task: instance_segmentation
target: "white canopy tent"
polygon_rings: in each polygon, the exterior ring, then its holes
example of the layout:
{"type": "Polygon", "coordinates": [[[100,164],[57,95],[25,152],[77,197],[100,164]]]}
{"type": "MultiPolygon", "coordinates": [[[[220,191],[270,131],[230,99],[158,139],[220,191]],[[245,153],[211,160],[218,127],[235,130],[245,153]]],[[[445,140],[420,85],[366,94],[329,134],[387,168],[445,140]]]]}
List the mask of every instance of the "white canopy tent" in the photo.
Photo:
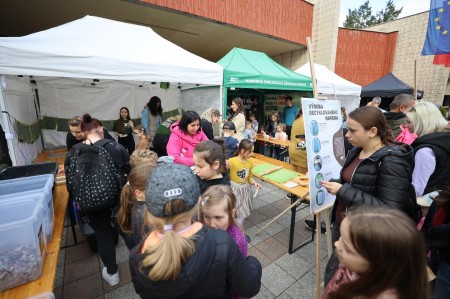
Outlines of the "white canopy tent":
{"type": "MultiPolygon", "coordinates": [[[[39,140],[33,144],[25,144],[18,141],[15,136],[11,118],[26,123],[32,123],[41,115],[63,118],[89,113],[100,119],[118,119],[120,107],[125,106],[129,108],[131,117],[139,117],[143,107],[153,95],[161,97],[164,111],[180,107],[191,110],[191,96],[184,100],[180,89],[186,83],[221,86],[223,79],[223,70],[221,66],[193,54],[162,38],[148,27],[141,26],[90,16],[86,17],[51,29],[21,37],[0,38],[0,83],[1,88],[0,103],[3,112],[2,126],[7,134],[9,151],[14,164],[20,165],[30,163],[42,148],[39,140]],[[160,88],[160,82],[170,82],[170,88],[166,90],[160,88]],[[36,98],[36,89],[39,96],[39,104],[36,98]]],[[[44,134],[45,146],[65,145],[65,133],[46,130],[44,134]]],[[[222,109],[220,87],[215,97],[208,96],[209,102],[205,102],[204,106],[215,106],[222,109]]]]}
{"type": "MultiPolygon", "coordinates": [[[[360,102],[361,86],[353,83],[339,76],[324,66],[319,64],[314,64],[315,76],[316,76],[318,93],[322,96],[327,97],[331,100],[336,99],[341,101],[341,106],[345,106],[347,113],[359,107],[360,102]]],[[[294,72],[311,77],[311,72],[309,63],[307,63],[294,72]]]]}

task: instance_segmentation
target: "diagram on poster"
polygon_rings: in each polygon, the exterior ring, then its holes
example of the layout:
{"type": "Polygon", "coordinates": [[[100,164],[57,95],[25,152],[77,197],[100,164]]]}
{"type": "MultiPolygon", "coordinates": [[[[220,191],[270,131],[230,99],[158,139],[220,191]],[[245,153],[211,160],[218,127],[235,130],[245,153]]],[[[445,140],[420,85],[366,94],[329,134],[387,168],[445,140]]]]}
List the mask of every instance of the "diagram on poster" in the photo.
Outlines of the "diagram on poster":
{"type": "Polygon", "coordinates": [[[305,135],[307,154],[309,180],[310,200],[310,209],[312,214],[321,208],[332,204],[335,200],[335,196],[328,193],[326,189],[322,186],[320,182],[339,178],[342,166],[345,160],[344,139],[342,131],[342,125],[341,106],[339,101],[331,100],[320,100],[308,98],[302,98],[302,108],[305,126],[305,135]]]}

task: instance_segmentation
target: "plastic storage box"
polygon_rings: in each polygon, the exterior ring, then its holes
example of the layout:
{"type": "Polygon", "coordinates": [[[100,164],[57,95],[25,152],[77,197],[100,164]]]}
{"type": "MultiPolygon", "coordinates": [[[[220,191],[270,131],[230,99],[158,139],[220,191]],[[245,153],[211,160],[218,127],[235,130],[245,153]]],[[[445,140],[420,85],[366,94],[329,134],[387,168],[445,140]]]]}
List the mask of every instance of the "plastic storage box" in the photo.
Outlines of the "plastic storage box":
{"type": "Polygon", "coordinates": [[[31,200],[24,200],[18,202],[0,203],[0,291],[15,287],[39,278],[41,274],[46,254],[45,241],[45,235],[43,232],[43,212],[41,208],[37,206],[35,202],[31,200]]]}
{"type": "Polygon", "coordinates": [[[54,224],[54,212],[52,188],[54,184],[54,176],[49,174],[36,176],[26,177],[8,180],[4,180],[0,181],[0,201],[25,195],[42,194],[44,195],[44,210],[43,229],[48,243],[52,240],[54,224]]]}
{"type": "Polygon", "coordinates": [[[10,167],[0,172],[0,180],[6,180],[18,178],[47,174],[51,174],[56,175],[58,171],[58,162],[46,162],[44,163],[38,163],[22,166],[18,166],[10,167]]]}
{"type": "MultiPolygon", "coordinates": [[[[7,168],[0,172],[0,180],[6,180],[19,178],[39,175],[48,174],[53,174],[56,181],[56,176],[58,172],[59,162],[45,162],[43,163],[38,163],[22,166],[16,166],[7,168]]],[[[53,185],[52,191],[54,191],[54,187],[53,185]]]]}

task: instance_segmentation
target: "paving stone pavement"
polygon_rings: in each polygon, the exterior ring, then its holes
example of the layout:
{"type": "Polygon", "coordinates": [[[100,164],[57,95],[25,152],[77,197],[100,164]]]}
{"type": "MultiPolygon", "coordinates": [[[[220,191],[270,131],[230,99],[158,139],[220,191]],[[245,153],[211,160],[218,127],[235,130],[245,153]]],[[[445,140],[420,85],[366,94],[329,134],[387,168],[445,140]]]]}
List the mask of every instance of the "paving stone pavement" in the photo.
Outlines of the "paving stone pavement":
{"type": "MultiPolygon", "coordinates": [[[[289,230],[291,217],[290,211],[280,218],[257,236],[256,232],[290,205],[290,200],[285,198],[285,192],[265,182],[261,182],[262,187],[254,201],[254,209],[244,225],[245,231],[253,239],[249,245],[249,254],[257,257],[263,266],[261,291],[253,298],[290,298],[301,299],[315,298],[316,248],[315,241],[298,250],[292,254],[288,253],[289,230]]],[[[111,287],[101,278],[102,263],[97,254],[90,251],[88,243],[77,226],[77,235],[79,243],[74,246],[73,236],[70,226],[66,226],[63,233],[64,238],[62,244],[69,247],[61,250],[57,269],[54,293],[56,298],[121,298],[140,298],[135,292],[131,279],[128,264],[128,250],[121,238],[116,248],[116,253],[121,281],[117,286],[111,287]]],[[[294,239],[294,246],[312,237],[311,231],[307,230],[303,222],[305,218],[312,218],[309,213],[309,206],[302,205],[303,210],[297,212],[294,239]]],[[[321,278],[323,274],[327,259],[325,235],[321,237],[321,278]]]]}

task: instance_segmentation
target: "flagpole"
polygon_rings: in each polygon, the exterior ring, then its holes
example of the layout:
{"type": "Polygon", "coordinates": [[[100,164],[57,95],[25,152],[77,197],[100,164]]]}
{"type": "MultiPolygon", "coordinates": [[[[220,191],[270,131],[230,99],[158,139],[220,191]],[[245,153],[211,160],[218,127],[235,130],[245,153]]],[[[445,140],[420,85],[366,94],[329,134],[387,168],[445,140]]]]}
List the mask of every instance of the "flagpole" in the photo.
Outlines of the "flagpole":
{"type": "Polygon", "coordinates": [[[313,56],[313,47],[311,42],[310,37],[307,37],[307,48],[309,56],[309,60],[311,75],[312,82],[313,88],[313,95],[315,99],[318,99],[318,93],[316,81],[315,70],[313,56]]]}
{"type": "Polygon", "coordinates": [[[414,96],[416,102],[417,100],[417,60],[414,60],[414,96]]]}

